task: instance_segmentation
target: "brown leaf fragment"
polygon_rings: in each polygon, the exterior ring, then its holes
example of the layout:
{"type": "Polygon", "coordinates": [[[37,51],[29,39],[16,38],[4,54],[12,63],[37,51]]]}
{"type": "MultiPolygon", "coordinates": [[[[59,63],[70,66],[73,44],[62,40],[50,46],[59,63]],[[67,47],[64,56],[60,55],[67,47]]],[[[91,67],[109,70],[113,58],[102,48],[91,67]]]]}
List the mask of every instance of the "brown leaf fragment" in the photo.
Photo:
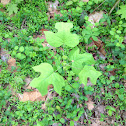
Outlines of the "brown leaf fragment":
{"type": "MultiPolygon", "coordinates": [[[[56,92],[52,93],[49,91],[48,90],[48,94],[45,96],[47,96],[44,104],[43,103],[41,107],[44,111],[46,109],[46,105],[47,101],[53,98],[54,97],[56,97],[57,93],[56,92]]],[[[48,88],[49,88],[49,87],[48,86],[48,88]]]]}
{"type": "Polygon", "coordinates": [[[99,38],[98,41],[94,41],[91,37],[91,39],[98,48],[98,50],[101,54],[105,56],[106,54],[104,47],[104,44],[99,38]]]}
{"type": "Polygon", "coordinates": [[[61,16],[63,15],[60,13],[61,12],[57,10],[57,5],[58,7],[59,1],[57,0],[54,1],[56,2],[48,2],[48,11],[50,12],[47,13],[48,17],[48,21],[52,18],[54,18],[54,15],[55,13],[60,15],[61,16]]]}
{"type": "Polygon", "coordinates": [[[87,45],[86,46],[86,50],[94,51],[96,48],[93,46],[95,45],[93,41],[89,44],[87,45]]]}
{"type": "Polygon", "coordinates": [[[26,77],[24,81],[26,82],[26,86],[25,84],[24,89],[36,89],[34,88],[29,85],[32,80],[31,78],[27,77],[26,77]]]}
{"type": "MultiPolygon", "coordinates": [[[[12,59],[9,59],[7,63],[8,63],[8,68],[7,68],[10,72],[11,70],[12,65],[13,66],[16,67],[16,60],[14,58],[10,58],[12,59]]],[[[13,71],[16,72],[16,70],[13,71]]]]}
{"type": "Polygon", "coordinates": [[[95,23],[99,22],[102,17],[103,19],[103,13],[105,12],[101,11],[99,12],[95,12],[89,15],[89,17],[88,21],[89,21],[94,25],[90,27],[94,28],[95,27],[95,23]]]}
{"type": "Polygon", "coordinates": [[[84,102],[87,104],[87,108],[90,110],[93,110],[94,106],[94,102],[91,100],[90,96],[87,96],[88,100],[89,101],[84,102]]]}
{"type": "Polygon", "coordinates": [[[27,101],[45,101],[46,99],[46,95],[42,97],[41,93],[37,90],[33,90],[35,91],[25,92],[22,94],[18,94],[18,96],[19,100],[24,102],[27,101]]]}
{"type": "Polygon", "coordinates": [[[1,3],[4,5],[8,4],[11,0],[1,0],[1,3]]]}
{"type": "Polygon", "coordinates": [[[94,106],[94,102],[90,101],[88,101],[87,104],[87,106],[89,110],[93,110],[94,106]]]}
{"type": "Polygon", "coordinates": [[[104,122],[99,120],[97,117],[94,121],[93,119],[91,120],[92,124],[89,126],[108,126],[107,123],[104,122]]]}
{"type": "Polygon", "coordinates": [[[48,31],[49,30],[43,28],[40,30],[42,35],[44,35],[44,31],[48,31]]]}
{"type": "Polygon", "coordinates": [[[2,48],[0,48],[0,55],[3,62],[9,61],[7,60],[11,57],[8,51],[7,51],[2,48]]]}

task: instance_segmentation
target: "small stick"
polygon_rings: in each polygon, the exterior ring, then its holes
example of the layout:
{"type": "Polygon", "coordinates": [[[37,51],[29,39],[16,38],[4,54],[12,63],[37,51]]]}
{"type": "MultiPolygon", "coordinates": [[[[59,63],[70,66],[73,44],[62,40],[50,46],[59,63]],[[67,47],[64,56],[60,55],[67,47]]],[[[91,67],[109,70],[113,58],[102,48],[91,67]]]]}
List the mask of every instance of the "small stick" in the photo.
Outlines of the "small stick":
{"type": "Polygon", "coordinates": [[[118,0],[111,9],[109,13],[109,16],[118,4],[119,4],[120,0],[118,0]]]}
{"type": "Polygon", "coordinates": [[[97,8],[96,7],[92,13],[98,9],[106,0],[104,0],[97,8]]]}

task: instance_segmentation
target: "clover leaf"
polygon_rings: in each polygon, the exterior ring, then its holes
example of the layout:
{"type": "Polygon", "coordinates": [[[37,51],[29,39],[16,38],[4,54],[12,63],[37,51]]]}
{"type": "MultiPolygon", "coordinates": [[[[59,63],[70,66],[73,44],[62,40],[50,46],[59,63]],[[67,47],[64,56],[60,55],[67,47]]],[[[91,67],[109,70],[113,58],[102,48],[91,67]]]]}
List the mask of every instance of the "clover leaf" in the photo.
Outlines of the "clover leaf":
{"type": "Polygon", "coordinates": [[[57,73],[54,72],[53,68],[50,64],[46,63],[41,63],[41,64],[34,67],[33,68],[36,72],[40,72],[41,74],[38,78],[34,78],[30,84],[30,86],[31,86],[38,89],[39,91],[42,95],[43,96],[47,94],[48,90],[47,91],[48,85],[52,84],[54,86],[54,90],[60,95],[61,95],[61,90],[64,85],[65,87],[65,83],[63,77],[57,73]]]}
{"type": "Polygon", "coordinates": [[[55,47],[59,47],[64,44],[70,47],[75,47],[79,42],[79,36],[75,34],[72,34],[70,31],[70,29],[74,26],[72,25],[74,24],[70,23],[59,22],[55,24],[55,28],[59,31],[56,33],[55,33],[48,31],[44,31],[44,33],[46,37],[47,42],[52,46],[55,47]]]}

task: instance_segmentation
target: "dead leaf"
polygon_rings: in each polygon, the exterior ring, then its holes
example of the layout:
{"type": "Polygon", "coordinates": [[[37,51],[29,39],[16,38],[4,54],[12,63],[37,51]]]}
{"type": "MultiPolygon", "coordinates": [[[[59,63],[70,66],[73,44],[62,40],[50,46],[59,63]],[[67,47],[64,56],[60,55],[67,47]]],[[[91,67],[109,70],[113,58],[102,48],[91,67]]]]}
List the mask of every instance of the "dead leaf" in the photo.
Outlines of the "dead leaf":
{"type": "Polygon", "coordinates": [[[97,105],[95,111],[95,117],[100,118],[101,117],[101,113],[104,114],[105,108],[105,106],[103,105],[97,105]]]}
{"type": "Polygon", "coordinates": [[[10,57],[9,52],[5,50],[2,48],[0,48],[0,55],[3,62],[9,61],[8,60],[10,57]]]}
{"type": "Polygon", "coordinates": [[[93,110],[94,106],[94,103],[91,99],[89,95],[87,95],[88,101],[84,102],[87,104],[87,107],[89,110],[93,110]]]}
{"type": "MultiPolygon", "coordinates": [[[[57,96],[57,93],[56,92],[52,93],[48,90],[48,92],[45,103],[44,104],[43,103],[41,107],[44,111],[46,108],[46,104],[48,100],[52,99],[52,98],[57,96]]],[[[49,86],[48,87],[49,89],[49,86]]]]}
{"type": "Polygon", "coordinates": [[[55,0],[54,4],[53,2],[48,2],[48,11],[50,12],[47,13],[48,17],[48,21],[52,18],[54,18],[54,15],[55,13],[60,15],[61,16],[63,15],[60,13],[61,12],[57,10],[57,7],[59,3],[58,0],[55,0]]]}
{"type": "Polygon", "coordinates": [[[101,11],[99,12],[95,12],[89,15],[89,17],[88,21],[89,21],[94,25],[90,27],[94,28],[95,27],[95,23],[99,22],[102,17],[103,19],[103,13],[105,12],[101,11]]]}
{"type": "Polygon", "coordinates": [[[8,4],[11,0],[1,0],[1,3],[4,5],[8,4]]]}
{"type": "Polygon", "coordinates": [[[94,41],[91,37],[91,39],[98,48],[98,50],[101,54],[105,56],[106,54],[104,46],[104,42],[102,42],[99,38],[98,41],[94,41]]]}
{"type": "Polygon", "coordinates": [[[91,120],[92,124],[89,126],[108,126],[107,123],[104,122],[99,120],[97,117],[94,121],[93,119],[91,120]]]}
{"type": "MultiPolygon", "coordinates": [[[[16,67],[16,60],[14,58],[10,58],[12,59],[9,59],[7,63],[8,63],[8,68],[7,68],[10,72],[11,70],[12,65],[13,66],[16,67]]],[[[16,70],[13,71],[16,72],[16,70]]]]}
{"type": "Polygon", "coordinates": [[[36,89],[34,88],[29,85],[32,80],[31,78],[27,77],[26,77],[24,81],[26,82],[26,86],[25,84],[24,89],[36,89]]]}
{"type": "Polygon", "coordinates": [[[44,35],[44,31],[48,31],[49,30],[43,28],[40,30],[42,35],[44,35]]]}
{"type": "Polygon", "coordinates": [[[23,102],[28,101],[45,101],[47,96],[48,95],[46,95],[42,97],[41,93],[37,90],[36,90],[29,92],[25,92],[22,94],[18,94],[18,96],[19,100],[23,102]]]}

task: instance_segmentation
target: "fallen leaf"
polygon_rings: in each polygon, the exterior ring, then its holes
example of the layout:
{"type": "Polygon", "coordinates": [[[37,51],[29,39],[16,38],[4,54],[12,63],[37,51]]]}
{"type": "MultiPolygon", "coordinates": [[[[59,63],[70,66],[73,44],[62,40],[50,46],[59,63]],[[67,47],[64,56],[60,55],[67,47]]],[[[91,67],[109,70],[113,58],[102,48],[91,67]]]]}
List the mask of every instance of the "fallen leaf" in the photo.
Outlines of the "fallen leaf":
{"type": "Polygon", "coordinates": [[[41,31],[41,34],[44,35],[44,31],[48,31],[49,30],[43,28],[40,30],[38,31],[41,31]]]}
{"type": "Polygon", "coordinates": [[[26,77],[24,81],[26,82],[26,86],[25,84],[24,89],[35,89],[33,87],[29,86],[29,85],[32,80],[31,78],[27,77],[26,77]]]}
{"type": "Polygon", "coordinates": [[[55,12],[56,14],[60,14],[61,17],[63,15],[60,13],[61,12],[57,10],[57,5],[58,7],[59,1],[57,0],[54,1],[56,2],[48,2],[48,11],[50,12],[47,13],[48,17],[48,22],[51,18],[55,18],[54,17],[55,12]]]}
{"type": "Polygon", "coordinates": [[[93,110],[94,106],[94,103],[91,99],[89,95],[87,95],[88,101],[84,102],[87,104],[87,107],[89,110],[93,110]]]}
{"type": "Polygon", "coordinates": [[[2,48],[0,48],[0,55],[3,62],[9,61],[8,60],[10,57],[9,52],[5,50],[2,48]]]}
{"type": "Polygon", "coordinates": [[[108,126],[107,123],[104,122],[99,120],[97,117],[94,121],[93,119],[91,120],[92,124],[89,126],[108,126]]]}
{"type": "Polygon", "coordinates": [[[8,4],[11,0],[1,0],[1,3],[4,5],[8,4]]]}
{"type": "Polygon", "coordinates": [[[89,21],[93,24],[92,28],[96,27],[95,26],[95,23],[99,22],[102,17],[103,19],[103,13],[105,12],[101,11],[99,12],[95,12],[89,15],[89,17],[88,21],[89,21]]]}
{"type": "Polygon", "coordinates": [[[57,7],[59,3],[59,1],[57,0],[54,1],[56,2],[49,2],[49,8],[53,9],[57,9],[57,7]]]}
{"type": "Polygon", "coordinates": [[[26,92],[25,92],[22,94],[18,94],[18,96],[19,100],[24,102],[27,101],[45,101],[47,96],[48,95],[46,95],[42,97],[41,93],[37,90],[35,89],[34,91],[26,92]]]}
{"type": "MultiPolygon", "coordinates": [[[[46,108],[46,104],[48,100],[52,99],[52,98],[57,96],[57,93],[56,92],[52,93],[48,90],[47,96],[46,99],[45,103],[44,104],[43,103],[41,107],[44,111],[46,108]]],[[[50,88],[48,85],[48,89],[50,88]]]]}
{"type": "Polygon", "coordinates": [[[104,46],[104,42],[102,42],[99,38],[98,41],[94,41],[91,37],[91,39],[96,46],[98,47],[98,51],[103,55],[105,56],[106,54],[104,46]]]}
{"type": "MultiPolygon", "coordinates": [[[[12,67],[12,66],[16,67],[16,60],[13,58],[12,58],[7,61],[8,65],[8,68],[7,68],[10,72],[12,67]]],[[[13,71],[16,72],[16,70],[13,71]]]]}
{"type": "Polygon", "coordinates": [[[94,106],[94,102],[90,101],[89,101],[86,103],[89,110],[93,110],[94,106]]]}
{"type": "Polygon", "coordinates": [[[105,108],[105,106],[103,105],[98,105],[97,107],[96,105],[95,113],[95,117],[100,118],[101,117],[101,113],[104,114],[105,108]]]}

